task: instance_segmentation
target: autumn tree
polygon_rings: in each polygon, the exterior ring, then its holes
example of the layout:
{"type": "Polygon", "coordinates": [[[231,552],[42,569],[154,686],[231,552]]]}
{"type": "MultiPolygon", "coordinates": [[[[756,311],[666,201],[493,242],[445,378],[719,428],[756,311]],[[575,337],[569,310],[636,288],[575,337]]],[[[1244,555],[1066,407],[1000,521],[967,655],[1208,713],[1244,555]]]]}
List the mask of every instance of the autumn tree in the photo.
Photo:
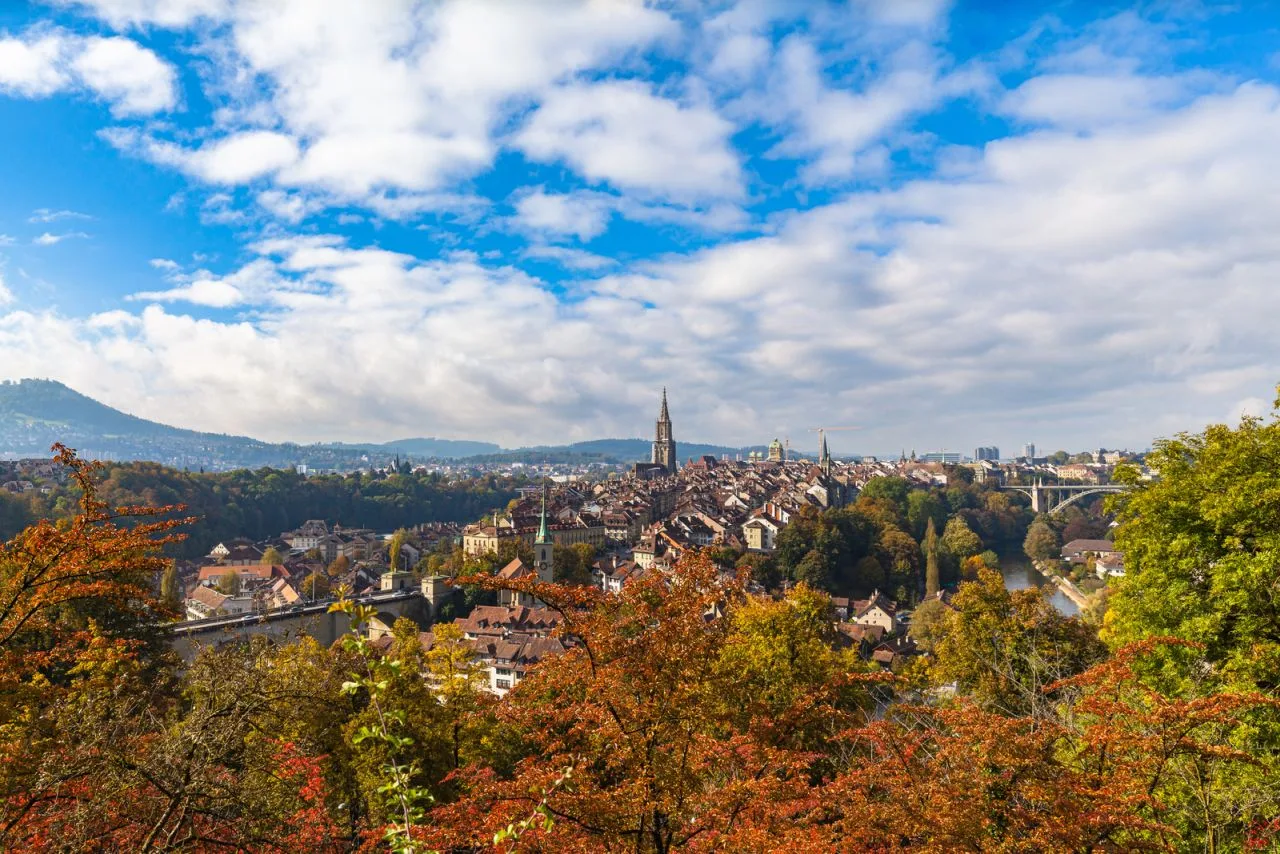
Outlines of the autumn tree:
{"type": "Polygon", "coordinates": [[[577,546],[584,545],[589,549],[593,548],[588,544],[577,544],[573,546],[553,546],[553,568],[554,580],[560,583],[586,585],[591,583],[591,563],[585,559],[587,551],[577,546]]]}
{"type": "MultiPolygon", "coordinates": [[[[450,623],[440,623],[433,628],[431,645],[424,655],[423,676],[431,687],[439,714],[437,724],[445,750],[447,772],[454,772],[466,765],[486,758],[492,760],[496,758],[491,738],[496,727],[491,717],[497,700],[487,691],[488,671],[459,627],[450,623]]],[[[443,777],[433,785],[443,785],[443,777]]]]}
{"type": "Polygon", "coordinates": [[[351,562],[349,558],[345,555],[338,555],[328,566],[326,570],[327,575],[331,578],[336,578],[342,576],[349,570],[351,562]]]}
{"type": "Polygon", "coordinates": [[[1058,533],[1042,519],[1038,519],[1029,527],[1024,543],[1024,552],[1034,560],[1043,561],[1049,561],[1058,558],[1061,553],[1061,544],[1058,533]]]}
{"type": "Polygon", "coordinates": [[[387,554],[388,560],[388,566],[391,571],[403,569],[402,562],[400,558],[403,547],[408,537],[408,531],[402,528],[394,532],[388,544],[387,554]]]}
{"type": "Polygon", "coordinates": [[[1045,691],[1046,686],[1079,673],[1102,660],[1106,651],[1093,628],[1074,618],[1065,617],[1053,608],[1039,589],[1009,592],[998,573],[982,566],[975,581],[962,583],[951,601],[952,608],[945,611],[932,632],[933,675],[940,683],[954,683],[958,691],[969,697],[986,710],[1008,715],[1045,715],[1053,697],[1045,691]]]}
{"type": "Polygon", "coordinates": [[[1161,473],[1157,480],[1143,481],[1132,468],[1119,470],[1116,477],[1132,488],[1115,499],[1119,523],[1115,544],[1125,555],[1125,578],[1115,580],[1105,635],[1116,645],[1155,635],[1172,635],[1205,644],[1208,659],[1242,684],[1270,691],[1280,690],[1280,609],[1277,605],[1276,568],[1280,560],[1280,469],[1273,462],[1280,457],[1280,400],[1269,421],[1245,416],[1236,428],[1216,424],[1197,434],[1184,434],[1158,442],[1145,461],[1161,473]]]}
{"type": "Polygon", "coordinates": [[[859,498],[870,498],[885,499],[895,506],[901,515],[906,515],[909,495],[911,488],[907,481],[899,477],[878,476],[870,479],[865,483],[859,493],[859,498]]]}
{"type": "Polygon", "coordinates": [[[236,596],[240,594],[243,586],[241,577],[238,571],[233,568],[218,577],[217,587],[220,592],[228,596],[236,596]]]}
{"type": "MultiPolygon", "coordinates": [[[[1270,712],[1276,702],[1260,694],[1206,692],[1191,700],[1169,695],[1140,675],[1136,666],[1160,644],[1150,642],[1119,651],[1114,658],[1046,688],[1060,700],[1034,717],[998,714],[965,697],[950,705],[915,706],[899,703],[869,723],[842,732],[844,768],[815,790],[812,810],[798,816],[775,843],[776,850],[1067,851],[1182,850],[1186,851],[1269,850],[1280,840],[1274,785],[1263,784],[1246,798],[1226,784],[1257,766],[1252,717],[1270,712]]],[[[1183,674],[1207,674],[1204,659],[1185,647],[1178,657],[1183,674]]]]}
{"type": "Polygon", "coordinates": [[[160,590],[160,601],[176,612],[180,609],[183,597],[183,587],[175,561],[171,561],[161,577],[160,590]]]}
{"type": "MultiPolygon", "coordinates": [[[[96,467],[59,448],[58,459],[81,489],[81,512],[63,524],[39,522],[0,547],[0,783],[0,849],[16,852],[181,849],[330,850],[338,835],[324,804],[326,788],[318,758],[281,739],[292,731],[272,720],[254,729],[245,714],[249,709],[312,712],[294,696],[280,695],[268,704],[242,679],[215,680],[221,698],[208,704],[198,690],[200,661],[178,679],[169,656],[150,641],[165,607],[152,597],[156,578],[170,567],[159,549],[175,541],[179,508],[111,508],[97,497],[96,467]]],[[[318,680],[303,678],[314,689],[318,680]]]]}
{"type": "Polygon", "coordinates": [[[830,655],[812,642],[822,619],[808,616],[814,605],[800,603],[794,621],[785,607],[746,612],[741,623],[732,615],[747,602],[742,582],[724,579],[709,561],[696,556],[682,561],[671,575],[649,573],[613,597],[591,589],[512,582],[562,609],[573,644],[566,653],[544,661],[505,698],[498,717],[521,740],[524,757],[507,778],[482,767],[469,769],[467,792],[458,803],[435,811],[423,837],[439,847],[488,846],[495,831],[542,802],[553,823],[521,842],[531,850],[667,852],[712,841],[725,850],[764,850],[805,801],[812,755],[796,746],[788,721],[822,721],[836,706],[830,693],[841,685],[840,677],[815,685],[812,678],[834,676],[830,655]],[[742,682],[770,690],[747,699],[742,682]]]}
{"type": "Polygon", "coordinates": [[[301,583],[300,592],[306,597],[311,600],[323,599],[329,595],[331,587],[329,578],[317,572],[312,572],[305,577],[301,583]]]}
{"type": "Polygon", "coordinates": [[[278,565],[283,564],[284,560],[283,555],[276,547],[272,546],[265,549],[260,562],[264,565],[278,565]]]}
{"type": "Polygon", "coordinates": [[[948,520],[942,538],[942,546],[958,563],[981,552],[983,548],[982,540],[972,530],[963,516],[955,515],[948,520]]]}
{"type": "Polygon", "coordinates": [[[936,527],[945,525],[946,517],[946,508],[932,491],[920,489],[911,492],[907,497],[906,515],[909,533],[918,540],[923,540],[928,523],[932,521],[936,527]]]}

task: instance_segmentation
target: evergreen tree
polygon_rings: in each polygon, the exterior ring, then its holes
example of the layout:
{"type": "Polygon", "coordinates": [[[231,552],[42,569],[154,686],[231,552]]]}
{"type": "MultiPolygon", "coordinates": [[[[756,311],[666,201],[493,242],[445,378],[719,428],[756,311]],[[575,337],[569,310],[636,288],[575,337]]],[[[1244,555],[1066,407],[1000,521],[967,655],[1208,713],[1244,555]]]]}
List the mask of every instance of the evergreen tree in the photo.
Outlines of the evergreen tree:
{"type": "Polygon", "coordinates": [[[924,544],[924,548],[926,559],[926,595],[931,596],[937,593],[940,589],[939,545],[935,525],[931,516],[927,522],[924,544]]]}

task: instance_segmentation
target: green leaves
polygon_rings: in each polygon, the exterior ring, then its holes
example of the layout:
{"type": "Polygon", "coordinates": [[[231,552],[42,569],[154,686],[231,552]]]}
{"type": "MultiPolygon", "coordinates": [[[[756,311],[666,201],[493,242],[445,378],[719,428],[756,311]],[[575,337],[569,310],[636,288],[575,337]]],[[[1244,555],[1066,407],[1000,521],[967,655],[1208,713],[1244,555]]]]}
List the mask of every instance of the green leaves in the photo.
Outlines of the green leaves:
{"type": "Polygon", "coordinates": [[[1272,691],[1280,687],[1280,676],[1273,663],[1280,659],[1280,474],[1280,422],[1246,418],[1235,428],[1215,424],[1199,434],[1185,434],[1157,443],[1146,464],[1160,473],[1157,481],[1139,481],[1132,470],[1117,477],[1137,487],[1112,502],[1122,523],[1115,540],[1126,556],[1126,577],[1117,582],[1104,630],[1108,641],[1117,645],[1156,635],[1170,635],[1205,644],[1207,657],[1238,685],[1272,691]]]}

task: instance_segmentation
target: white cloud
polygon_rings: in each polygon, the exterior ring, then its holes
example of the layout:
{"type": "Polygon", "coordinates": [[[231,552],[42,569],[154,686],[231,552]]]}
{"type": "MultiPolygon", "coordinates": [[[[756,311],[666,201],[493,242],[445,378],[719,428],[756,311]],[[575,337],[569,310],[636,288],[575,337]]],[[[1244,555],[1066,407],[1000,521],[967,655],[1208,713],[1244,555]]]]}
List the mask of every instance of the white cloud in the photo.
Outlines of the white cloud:
{"type": "Polygon", "coordinates": [[[0,273],[0,306],[8,305],[15,301],[12,291],[10,291],[6,285],[3,275],[0,273]]]}
{"type": "MultiPolygon", "coordinates": [[[[276,219],[240,268],[187,271],[165,258],[151,262],[165,280],[117,310],[79,319],[52,312],[0,311],[0,364],[19,374],[53,375],[145,416],[278,439],[377,438],[422,431],[518,443],[643,433],[651,420],[656,388],[671,384],[679,437],[752,442],[820,420],[866,424],[849,450],[878,451],[935,444],[1125,445],[1255,407],[1280,373],[1268,320],[1280,309],[1280,249],[1272,225],[1280,216],[1280,90],[1257,84],[1214,91],[1223,81],[1156,73],[1114,55],[1135,36],[1119,21],[1105,51],[1081,44],[1033,69],[1037,77],[989,102],[1038,128],[946,154],[949,171],[869,190],[801,199],[808,210],[752,218],[758,186],[733,149],[735,132],[776,132],[775,155],[799,160],[800,182],[773,181],[788,164],[762,163],[767,192],[796,193],[875,170],[912,139],[911,119],[949,99],[992,85],[977,65],[956,71],[942,49],[943,4],[819,4],[824,18],[774,50],[773,22],[796,14],[787,3],[735,5],[703,32],[680,31],[663,11],[632,4],[546,6],[500,2],[333,4],[285,2],[226,5],[224,22],[201,32],[215,119],[182,136],[157,123],[107,134],[119,147],[219,187],[187,207],[206,221],[245,226],[265,210],[276,219]],[[402,252],[283,230],[327,206],[358,204],[371,221],[434,214],[478,221],[499,216],[532,245],[414,258],[403,228],[377,233],[402,252]],[[612,215],[663,227],[658,260],[628,261],[629,243],[608,258],[571,245],[606,234],[612,215]],[[525,151],[535,187],[502,191],[502,212],[479,195],[507,176],[484,174],[504,149],[525,151]],[[658,66],[644,50],[678,52],[692,45],[694,70],[656,84],[629,78],[658,66]],[[549,270],[547,282],[518,269],[549,270]]],[[[87,87],[67,58],[41,59],[36,35],[24,35],[1,72],[9,91],[87,87]]],[[[116,26],[165,25],[160,4],[97,1],[116,26]]]]}
{"type": "Polygon", "coordinates": [[[39,246],[50,246],[55,245],[67,239],[76,238],[87,238],[91,236],[84,232],[72,232],[56,234],[48,232],[45,232],[32,239],[33,244],[39,246]]]}
{"type": "Polygon", "coordinates": [[[22,37],[0,37],[0,93],[29,98],[47,97],[61,91],[78,87],[89,90],[110,104],[113,114],[120,116],[149,115],[173,108],[177,101],[175,71],[152,51],[124,37],[84,37],[56,30],[30,30],[22,37]]]}
{"type": "MultiPolygon", "coordinates": [[[[259,75],[272,83],[267,111],[278,117],[282,130],[300,142],[301,157],[279,176],[282,185],[322,189],[342,198],[376,202],[390,191],[401,193],[438,193],[452,180],[473,174],[491,163],[499,148],[494,138],[507,118],[567,75],[602,64],[676,30],[669,16],[633,0],[609,3],[562,2],[552,7],[488,0],[435,3],[334,3],[320,15],[311,0],[289,0],[276,3],[236,5],[232,14],[225,78],[259,75]]],[[[262,114],[261,104],[236,107],[262,114]]]]}
{"type": "Polygon", "coordinates": [[[44,223],[53,222],[65,219],[90,220],[95,219],[90,215],[70,210],[57,210],[46,208],[41,208],[34,211],[27,221],[30,223],[44,223]]]}
{"type": "Polygon", "coordinates": [[[151,265],[166,271],[174,287],[160,291],[145,291],[131,295],[129,299],[137,301],[160,302],[181,302],[215,308],[227,308],[248,304],[259,304],[269,301],[279,294],[295,290],[297,285],[278,276],[273,265],[263,259],[258,259],[231,274],[221,277],[203,269],[191,274],[177,273],[177,265],[172,262],[158,264],[153,260],[151,265]]]}
{"type": "Polygon", "coordinates": [[[734,126],[706,105],[683,104],[654,94],[649,84],[639,81],[608,81],[568,85],[552,91],[516,137],[516,144],[532,158],[545,161],[563,160],[589,179],[608,183],[616,187],[680,201],[694,201],[706,198],[736,197],[742,193],[739,159],[728,142],[734,126]]]}
{"type": "Polygon", "coordinates": [[[522,257],[555,263],[569,270],[582,271],[597,271],[616,266],[618,262],[615,259],[569,247],[535,244],[530,246],[522,253],[522,257]]]}
{"type": "Polygon", "coordinates": [[[546,193],[541,187],[523,194],[516,202],[516,217],[521,226],[536,232],[545,232],[555,236],[574,235],[580,240],[587,241],[605,232],[611,212],[612,200],[602,194],[580,193],[568,194],[546,193]]]}
{"type": "Polygon", "coordinates": [[[79,7],[118,28],[151,24],[171,28],[183,27],[201,18],[218,18],[228,11],[228,0],[51,0],[57,5],[72,7],[79,7]]]}
{"type": "Polygon", "coordinates": [[[266,130],[250,130],[211,141],[196,149],[187,148],[149,136],[134,128],[111,128],[100,132],[106,140],[121,150],[141,155],[155,162],[177,168],[205,182],[232,185],[250,182],[275,173],[297,161],[299,152],[296,142],[286,135],[266,130]]]}
{"type": "Polygon", "coordinates": [[[299,155],[297,143],[286,135],[270,131],[257,130],[243,132],[206,145],[190,155],[187,168],[203,179],[215,183],[234,184],[247,182],[278,171],[294,163],[299,155]]]}
{"type": "Polygon", "coordinates": [[[0,321],[0,361],[18,372],[59,376],[142,414],[169,418],[181,411],[184,425],[294,439],[384,437],[414,430],[522,443],[643,432],[660,385],[671,384],[679,435],[746,443],[823,418],[867,425],[848,450],[1036,441],[1040,444],[1124,446],[1221,418],[1241,401],[1266,397],[1280,364],[1270,347],[1269,319],[1280,309],[1280,249],[1270,224],[1280,218],[1280,176],[1271,168],[1280,139],[1280,90],[1251,84],[1164,115],[1104,128],[1091,135],[1043,131],[989,145],[968,177],[911,182],[894,191],[860,193],[777,219],[774,232],[648,263],[606,266],[565,247],[531,247],[529,257],[608,276],[577,281],[565,295],[496,259],[488,266],[465,254],[430,261],[373,247],[354,248],[337,236],[278,237],[253,245],[257,260],[229,273],[196,272],[140,299],[249,309],[252,322],[199,320],[157,304],[98,326],[54,315],[12,313],[0,321]]]}
{"type": "Polygon", "coordinates": [[[63,59],[64,44],[63,39],[56,35],[48,35],[26,40],[10,37],[0,38],[0,92],[25,97],[42,97],[50,95],[69,85],[71,81],[63,59]]]}
{"type": "Polygon", "coordinates": [[[258,205],[283,222],[296,225],[308,216],[318,212],[324,208],[324,203],[317,199],[308,197],[300,193],[290,193],[279,190],[264,190],[255,197],[258,205]]]}
{"type": "Polygon", "coordinates": [[[110,38],[92,37],[84,40],[82,49],[72,62],[72,68],[85,85],[110,102],[116,116],[147,115],[173,108],[176,102],[176,75],[173,69],[149,50],[126,38],[116,37],[110,38]]]}
{"type": "Polygon", "coordinates": [[[1229,91],[1228,81],[1216,75],[1192,72],[1175,75],[1143,76],[1123,69],[1084,73],[1047,73],[1032,77],[1004,96],[999,105],[1001,112],[1025,121],[1085,130],[1120,121],[1138,121],[1189,102],[1194,96],[1215,91],[1229,91]]]}
{"type": "Polygon", "coordinates": [[[942,78],[934,51],[922,42],[910,41],[895,48],[885,59],[886,71],[857,85],[831,85],[824,76],[821,56],[812,43],[800,36],[791,36],[781,44],[767,93],[747,100],[751,108],[785,134],[774,150],[777,155],[809,159],[804,171],[809,182],[820,183],[882,169],[884,158],[883,145],[886,135],[899,129],[908,118],[932,108],[937,103],[977,85],[978,80],[966,74],[942,78]]]}
{"type": "Polygon", "coordinates": [[[1250,397],[1239,401],[1232,407],[1228,416],[1228,423],[1237,423],[1245,417],[1261,418],[1271,411],[1271,404],[1258,397],[1250,397]]]}

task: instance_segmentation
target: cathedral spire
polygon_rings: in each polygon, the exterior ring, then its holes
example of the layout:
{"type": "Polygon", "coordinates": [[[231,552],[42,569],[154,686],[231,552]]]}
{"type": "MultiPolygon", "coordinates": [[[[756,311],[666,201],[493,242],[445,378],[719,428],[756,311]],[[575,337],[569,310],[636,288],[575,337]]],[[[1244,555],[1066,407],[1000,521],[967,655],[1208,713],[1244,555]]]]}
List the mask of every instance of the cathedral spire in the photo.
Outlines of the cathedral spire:
{"type": "Polygon", "coordinates": [[[832,462],[826,438],[825,431],[820,431],[821,438],[820,449],[820,465],[824,473],[830,474],[832,462]]]}
{"type": "Polygon", "coordinates": [[[675,474],[677,470],[677,462],[676,445],[673,438],[673,430],[668,408],[666,390],[664,386],[659,417],[656,423],[655,438],[653,445],[652,463],[663,467],[668,474],[675,474]]]}

